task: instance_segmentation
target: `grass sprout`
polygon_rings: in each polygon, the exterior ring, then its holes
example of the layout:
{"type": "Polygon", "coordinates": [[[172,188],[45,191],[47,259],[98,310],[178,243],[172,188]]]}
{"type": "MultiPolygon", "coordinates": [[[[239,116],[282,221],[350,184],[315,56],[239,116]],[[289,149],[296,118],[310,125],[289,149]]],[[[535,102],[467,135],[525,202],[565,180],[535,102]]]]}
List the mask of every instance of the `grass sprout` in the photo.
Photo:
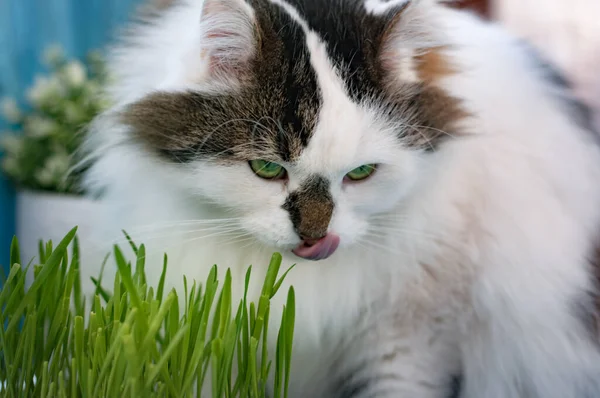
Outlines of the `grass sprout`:
{"type": "MultiPolygon", "coordinates": [[[[245,276],[245,290],[239,303],[232,302],[232,274],[228,269],[222,282],[217,279],[217,265],[212,268],[204,281],[188,283],[184,278],[184,291],[165,291],[166,257],[158,286],[148,286],[144,267],[145,245],[136,246],[130,239],[128,250],[133,250],[137,258],[134,264],[127,262],[122,249],[115,245],[113,258],[116,263],[116,273],[111,290],[101,285],[102,273],[95,279],[96,293],[92,299],[86,301],[81,288],[79,247],[75,227],[55,247],[52,242],[40,243],[38,263],[21,264],[17,238],[12,243],[9,275],[1,275],[0,309],[0,396],[17,397],[227,397],[275,398],[286,397],[289,382],[295,311],[294,288],[289,288],[278,331],[268,330],[271,300],[278,291],[285,274],[278,276],[282,258],[278,253],[273,254],[258,302],[251,302],[247,295],[252,272],[250,267],[245,276]],[[274,352],[268,352],[267,333],[277,333],[277,346],[274,352]],[[33,269],[34,281],[26,286],[26,274],[33,269]]],[[[113,267],[103,267],[104,274],[113,267]]]]}

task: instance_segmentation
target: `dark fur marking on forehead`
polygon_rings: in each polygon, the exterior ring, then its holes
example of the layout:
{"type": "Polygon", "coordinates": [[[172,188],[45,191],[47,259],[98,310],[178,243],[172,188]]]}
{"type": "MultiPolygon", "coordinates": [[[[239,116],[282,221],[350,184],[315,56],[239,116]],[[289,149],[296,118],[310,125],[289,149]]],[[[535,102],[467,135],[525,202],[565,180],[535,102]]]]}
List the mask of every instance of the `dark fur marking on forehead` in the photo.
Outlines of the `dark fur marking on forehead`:
{"type": "Polygon", "coordinates": [[[277,6],[263,1],[251,5],[255,8],[257,44],[254,58],[249,63],[247,76],[240,89],[234,92],[221,94],[181,93],[155,93],[131,105],[124,111],[122,120],[133,128],[134,133],[142,138],[160,153],[173,160],[184,162],[207,157],[229,161],[248,160],[259,157],[275,161],[291,161],[298,157],[301,151],[308,143],[316,121],[320,100],[316,77],[311,67],[304,33],[294,20],[277,6]]]}
{"type": "Polygon", "coordinates": [[[334,207],[334,203],[329,190],[329,181],[323,177],[319,176],[314,176],[309,179],[297,190],[291,193],[286,200],[283,206],[284,209],[289,212],[292,223],[298,235],[304,238],[317,239],[326,235],[333,212],[334,207]]]}
{"type": "Polygon", "coordinates": [[[409,128],[399,128],[398,133],[404,144],[413,148],[432,150],[436,148],[449,137],[457,134],[457,122],[467,116],[460,101],[435,86],[436,79],[456,72],[444,55],[443,48],[428,49],[415,56],[415,66],[422,83],[391,83],[392,77],[381,59],[381,51],[390,31],[401,19],[407,4],[396,7],[381,15],[374,15],[367,12],[363,0],[327,0],[327,12],[323,11],[323,0],[290,0],[289,3],[296,7],[311,29],[315,31],[326,44],[328,54],[344,82],[348,94],[355,102],[360,103],[366,100],[379,105],[391,119],[405,125],[414,126],[409,128]]]}
{"type": "MultiPolygon", "coordinates": [[[[267,89],[278,90],[277,83],[282,84],[281,97],[283,112],[281,116],[282,129],[280,130],[279,141],[280,156],[287,161],[299,155],[301,148],[307,145],[315,125],[318,111],[320,104],[317,80],[310,64],[310,56],[305,46],[306,38],[301,28],[282,10],[278,9],[274,14],[270,36],[263,39],[264,46],[268,46],[268,42],[275,42],[279,43],[280,63],[271,63],[272,56],[270,48],[261,48],[265,61],[271,64],[271,70],[258,80],[266,82],[274,76],[278,76],[276,86],[267,89]]],[[[259,20],[263,18],[259,12],[257,12],[259,20]]],[[[269,22],[263,21],[266,26],[269,22]]]]}
{"type": "Polygon", "coordinates": [[[298,9],[300,14],[305,18],[310,28],[315,31],[327,45],[327,52],[345,82],[348,93],[355,101],[359,102],[366,98],[377,96],[384,90],[384,75],[378,60],[378,55],[388,24],[405,6],[393,9],[383,15],[375,15],[367,13],[362,0],[328,0],[325,7],[323,0],[292,0],[288,2],[298,9]]]}

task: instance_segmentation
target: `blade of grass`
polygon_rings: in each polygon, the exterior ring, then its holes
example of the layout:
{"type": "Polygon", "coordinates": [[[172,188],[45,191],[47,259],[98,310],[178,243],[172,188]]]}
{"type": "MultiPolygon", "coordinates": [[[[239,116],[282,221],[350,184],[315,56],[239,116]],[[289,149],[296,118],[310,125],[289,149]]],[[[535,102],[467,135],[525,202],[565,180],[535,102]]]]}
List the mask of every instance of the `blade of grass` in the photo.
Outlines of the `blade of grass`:
{"type": "Polygon", "coordinates": [[[75,278],[73,286],[74,301],[75,305],[76,314],[83,314],[84,312],[83,304],[81,283],[80,272],[80,249],[79,240],[76,234],[73,241],[71,266],[75,271],[75,278]]]}
{"type": "Polygon", "coordinates": [[[285,308],[285,320],[281,328],[284,328],[286,340],[285,343],[285,370],[284,393],[284,397],[287,398],[289,389],[289,385],[291,370],[291,363],[295,322],[295,292],[293,287],[290,287],[285,308]]]}
{"type": "Polygon", "coordinates": [[[161,302],[163,297],[163,293],[165,282],[166,277],[167,267],[168,258],[166,253],[165,252],[163,259],[163,267],[160,278],[157,290],[157,294],[156,296],[160,303],[161,302]]]}
{"type": "Polygon", "coordinates": [[[10,252],[10,262],[10,266],[14,265],[15,264],[21,264],[20,252],[18,240],[16,236],[14,236],[11,243],[10,252]]]}
{"type": "Polygon", "coordinates": [[[122,230],[122,232],[126,238],[126,239],[128,242],[133,251],[136,255],[137,257],[138,253],[138,248],[131,238],[129,234],[124,230],[122,230]]]}
{"type": "MultiPolygon", "coordinates": [[[[149,374],[146,380],[146,388],[150,388],[154,382],[159,373],[165,369],[166,364],[174,350],[177,348],[177,344],[182,340],[187,328],[187,325],[183,325],[181,329],[177,331],[166,350],[164,352],[154,368],[149,374]]],[[[171,392],[177,395],[176,390],[171,392]]]]}
{"type": "MultiPolygon", "coordinates": [[[[23,311],[28,304],[30,299],[34,298],[35,294],[50,273],[54,272],[59,266],[62,260],[62,255],[76,234],[77,228],[75,227],[62,240],[57,247],[56,251],[52,252],[52,253],[45,264],[45,266],[29,288],[25,297],[16,311],[15,314],[19,316],[23,313],[23,311]]],[[[6,330],[8,334],[16,327],[19,317],[15,316],[9,323],[6,330]]]]}

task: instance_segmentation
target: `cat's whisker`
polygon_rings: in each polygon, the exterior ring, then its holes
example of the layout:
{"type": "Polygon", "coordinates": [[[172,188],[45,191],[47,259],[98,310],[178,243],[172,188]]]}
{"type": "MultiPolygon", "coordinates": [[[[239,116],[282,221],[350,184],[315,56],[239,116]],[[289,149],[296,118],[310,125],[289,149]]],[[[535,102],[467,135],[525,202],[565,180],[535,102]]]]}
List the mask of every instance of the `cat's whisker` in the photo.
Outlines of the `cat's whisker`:
{"type": "Polygon", "coordinates": [[[132,238],[136,235],[145,234],[155,232],[168,231],[175,234],[179,232],[183,233],[187,233],[204,230],[204,229],[227,228],[234,228],[234,229],[239,227],[239,223],[235,222],[231,222],[227,223],[216,223],[194,224],[171,225],[163,227],[157,227],[149,226],[145,228],[137,229],[131,231],[126,231],[128,235],[132,237],[132,238]]]}
{"type": "Polygon", "coordinates": [[[372,218],[369,228],[371,229],[375,228],[381,230],[392,230],[396,229],[404,231],[420,232],[425,234],[429,234],[433,236],[437,236],[439,235],[435,232],[426,231],[420,228],[413,227],[408,223],[404,224],[401,222],[407,219],[385,219],[373,220],[372,218]]]}
{"type": "MultiPolygon", "coordinates": [[[[369,231],[369,233],[368,234],[379,239],[386,241],[391,244],[393,244],[398,240],[394,238],[398,238],[404,235],[399,233],[397,234],[393,234],[376,231],[369,231]]],[[[422,237],[426,240],[428,240],[428,238],[426,237],[422,237]]],[[[417,234],[416,238],[420,237],[417,234]]]]}
{"type": "Polygon", "coordinates": [[[394,222],[401,221],[410,220],[410,217],[406,215],[395,215],[383,214],[381,215],[372,216],[368,219],[372,220],[389,221],[394,222]]]}
{"type": "Polygon", "coordinates": [[[417,129],[426,129],[441,133],[451,138],[457,138],[455,135],[448,132],[444,130],[430,126],[412,124],[406,126],[409,127],[417,129]]]}
{"type": "Polygon", "coordinates": [[[162,223],[154,224],[148,224],[125,230],[130,235],[135,233],[142,232],[150,230],[157,230],[171,228],[175,228],[191,226],[193,227],[197,226],[210,225],[234,225],[238,223],[242,219],[238,218],[229,218],[227,219],[210,219],[190,220],[171,222],[162,223]]]}
{"type": "MultiPolygon", "coordinates": [[[[184,149],[190,146],[190,142],[180,137],[179,131],[176,130],[167,126],[164,126],[163,130],[159,132],[157,130],[156,135],[163,138],[164,138],[172,143],[181,145],[181,149],[186,150],[184,149]]],[[[132,139],[131,142],[135,142],[132,139]]]]}
{"type": "Polygon", "coordinates": [[[256,146],[256,142],[252,141],[249,142],[244,143],[231,147],[232,148],[227,148],[220,152],[213,154],[209,156],[205,156],[203,157],[207,160],[213,160],[217,159],[221,155],[227,152],[235,151],[239,151],[248,148],[254,149],[256,146]]]}
{"type": "MultiPolygon", "coordinates": [[[[189,148],[190,142],[179,137],[178,131],[167,128],[159,134],[174,143],[181,145],[184,151],[187,147],[191,152],[193,149],[193,154],[196,155],[201,152],[205,145],[210,139],[214,133],[218,132],[223,127],[229,124],[239,122],[248,122],[258,126],[268,131],[268,128],[257,121],[249,119],[243,119],[239,118],[237,119],[232,119],[222,123],[209,132],[207,134],[202,140],[201,142],[194,146],[194,148],[189,148]]],[[[239,145],[241,147],[252,143],[244,143],[239,145]]],[[[226,148],[223,152],[230,150],[232,148],[226,148]]],[[[187,163],[179,159],[178,159],[180,163],[187,163]]],[[[210,157],[214,157],[217,155],[213,155],[210,157]]]]}
{"type": "Polygon", "coordinates": [[[438,233],[412,229],[403,228],[395,226],[385,227],[373,231],[372,227],[367,230],[367,235],[375,236],[381,238],[391,239],[390,243],[394,244],[394,236],[409,235],[413,238],[421,238],[427,242],[442,245],[447,248],[452,248],[456,250],[463,250],[463,242],[455,239],[447,233],[438,233]]]}
{"type": "Polygon", "coordinates": [[[434,131],[448,136],[452,138],[457,138],[455,135],[447,131],[431,126],[429,126],[418,124],[404,122],[398,121],[400,122],[393,123],[390,128],[390,130],[394,130],[396,131],[399,129],[405,128],[418,129],[425,129],[434,131]]]}
{"type": "Polygon", "coordinates": [[[400,250],[396,247],[385,245],[375,240],[371,239],[367,236],[362,242],[364,246],[370,250],[376,249],[385,251],[391,254],[405,257],[409,257],[414,258],[414,254],[407,253],[406,251],[400,250]]]}
{"type": "Polygon", "coordinates": [[[225,225],[239,222],[241,219],[206,219],[202,220],[190,220],[174,222],[163,223],[155,224],[148,224],[142,225],[131,230],[133,231],[140,230],[144,230],[150,228],[167,228],[183,226],[212,225],[225,225]]]}
{"type": "MultiPolygon", "coordinates": [[[[171,244],[161,248],[160,252],[164,252],[168,253],[172,249],[179,247],[182,248],[187,245],[194,242],[205,239],[229,234],[233,231],[219,231],[211,234],[198,236],[171,244]]],[[[151,250],[146,252],[146,255],[141,257],[144,258],[156,254],[157,250],[151,250]]]]}
{"type": "Polygon", "coordinates": [[[247,248],[255,244],[257,240],[252,236],[248,236],[250,237],[240,238],[234,239],[217,242],[217,245],[236,245],[236,250],[242,250],[247,248]]]}
{"type": "Polygon", "coordinates": [[[369,233],[376,233],[386,237],[391,237],[404,235],[408,235],[432,239],[440,239],[444,237],[440,234],[436,234],[414,229],[409,229],[405,228],[395,227],[378,226],[374,225],[369,229],[369,233]]]}
{"type": "Polygon", "coordinates": [[[401,248],[397,247],[399,246],[387,245],[376,240],[375,240],[373,236],[367,236],[363,241],[371,251],[375,250],[377,252],[381,251],[385,253],[391,254],[406,259],[403,261],[416,262],[417,260],[417,256],[414,250],[409,247],[401,248]]]}
{"type": "Polygon", "coordinates": [[[248,240],[254,239],[254,237],[251,233],[244,232],[231,237],[227,239],[218,241],[217,244],[221,245],[230,244],[236,244],[240,242],[244,242],[248,240]]]}
{"type": "Polygon", "coordinates": [[[398,225],[389,225],[373,224],[370,228],[374,229],[378,231],[385,232],[389,233],[393,235],[397,233],[409,233],[415,235],[427,236],[433,238],[446,238],[448,233],[437,231],[428,231],[418,228],[412,228],[408,226],[398,225]]]}
{"type": "MultiPolygon", "coordinates": [[[[190,230],[180,230],[157,234],[152,234],[153,230],[146,234],[129,235],[134,243],[141,244],[146,244],[157,239],[170,238],[175,238],[201,232],[210,232],[216,230],[225,233],[235,232],[240,229],[236,226],[216,226],[212,226],[190,230]]],[[[110,242],[113,245],[119,245],[128,243],[128,239],[124,237],[110,242]]]]}
{"type": "Polygon", "coordinates": [[[239,118],[235,119],[229,120],[216,127],[211,131],[207,133],[206,137],[202,140],[201,144],[196,147],[196,153],[199,153],[205,145],[215,132],[220,131],[218,130],[228,124],[236,122],[245,122],[252,123],[256,126],[258,126],[268,131],[269,129],[256,120],[239,118]]]}
{"type": "MultiPolygon", "coordinates": [[[[435,151],[436,150],[435,146],[431,143],[432,140],[425,135],[420,129],[412,126],[405,126],[408,128],[412,130],[418,134],[424,141],[424,146],[428,146],[431,151],[435,151]]],[[[416,140],[413,139],[409,140],[411,144],[411,146],[416,146],[417,143],[420,143],[418,139],[416,140]]],[[[405,138],[404,136],[401,138],[405,138]]]]}
{"type": "Polygon", "coordinates": [[[230,234],[234,231],[220,231],[207,235],[205,235],[189,239],[183,242],[182,241],[182,246],[194,241],[213,237],[225,236],[230,234]]]}
{"type": "MultiPolygon", "coordinates": [[[[428,130],[445,135],[453,139],[457,138],[455,135],[449,132],[435,127],[416,124],[404,122],[395,122],[382,131],[396,135],[404,130],[408,130],[413,131],[421,136],[424,141],[424,145],[429,146],[433,151],[435,148],[431,143],[432,139],[427,137],[422,130],[428,130]]],[[[409,136],[411,134],[402,134],[401,138],[409,136]]]]}
{"type": "Polygon", "coordinates": [[[397,214],[389,214],[383,213],[381,214],[377,214],[370,216],[369,217],[370,220],[395,220],[393,221],[400,220],[404,220],[409,219],[409,215],[397,214]]]}
{"type": "Polygon", "coordinates": [[[239,247],[239,249],[245,249],[253,245],[259,244],[258,240],[252,239],[253,237],[249,239],[248,238],[248,243],[245,244],[239,247]]]}
{"type": "MultiPolygon", "coordinates": [[[[225,230],[220,230],[204,235],[194,236],[187,239],[177,241],[172,244],[164,246],[160,246],[160,249],[152,249],[153,245],[145,245],[150,248],[144,256],[138,257],[141,259],[146,259],[159,253],[162,254],[166,253],[168,254],[170,250],[180,247],[182,248],[191,243],[194,242],[205,239],[210,238],[229,235],[237,231],[237,229],[227,229],[225,230]]],[[[181,232],[178,237],[176,234],[157,236],[145,237],[142,243],[151,242],[157,239],[164,239],[165,237],[180,238],[181,236],[181,232]]],[[[120,243],[113,243],[113,245],[127,244],[128,243],[127,239],[122,239],[120,243]]],[[[190,233],[206,232],[207,230],[198,230],[196,231],[191,231],[185,234],[186,236],[190,233]]],[[[96,252],[100,254],[100,249],[96,246],[96,252]]],[[[207,232],[210,232],[215,229],[212,229],[207,232]]],[[[246,235],[244,233],[240,236],[246,235]]],[[[218,240],[216,244],[219,244],[218,240]]],[[[99,247],[105,247],[104,245],[99,247]]]]}

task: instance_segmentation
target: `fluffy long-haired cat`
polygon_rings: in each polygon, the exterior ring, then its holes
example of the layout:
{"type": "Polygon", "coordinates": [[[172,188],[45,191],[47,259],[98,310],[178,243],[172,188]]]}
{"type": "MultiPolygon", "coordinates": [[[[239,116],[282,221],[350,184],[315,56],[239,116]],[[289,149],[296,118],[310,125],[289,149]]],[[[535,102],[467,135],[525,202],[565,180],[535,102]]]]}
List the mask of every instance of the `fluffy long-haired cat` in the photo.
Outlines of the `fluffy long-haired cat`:
{"type": "Polygon", "coordinates": [[[454,378],[461,378],[461,398],[600,398],[600,352],[596,324],[594,261],[600,230],[600,145],[583,109],[570,96],[567,85],[526,46],[496,26],[432,0],[393,1],[322,0],[178,0],[136,25],[113,53],[112,71],[116,81],[109,91],[115,106],[95,121],[88,145],[95,159],[86,181],[107,205],[97,224],[107,242],[120,238],[122,228],[147,245],[150,277],[159,277],[163,251],[169,252],[171,285],[179,284],[183,275],[202,281],[213,264],[231,268],[239,288],[247,265],[253,264],[256,286],[273,251],[282,251],[286,264],[298,263],[287,279],[297,293],[297,313],[291,397],[353,397],[444,398],[450,396],[454,378]]]}

